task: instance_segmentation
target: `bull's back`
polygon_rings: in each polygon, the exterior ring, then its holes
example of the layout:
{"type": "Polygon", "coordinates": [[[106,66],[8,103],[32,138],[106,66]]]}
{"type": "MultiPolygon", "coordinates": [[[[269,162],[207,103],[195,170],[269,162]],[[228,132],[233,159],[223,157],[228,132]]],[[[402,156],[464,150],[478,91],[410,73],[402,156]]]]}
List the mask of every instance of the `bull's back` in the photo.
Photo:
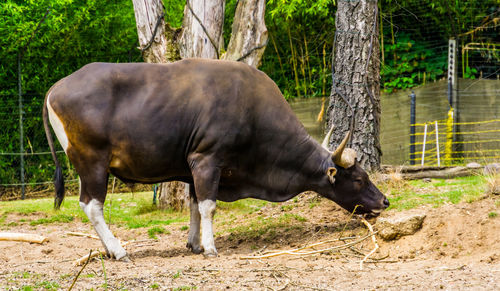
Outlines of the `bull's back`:
{"type": "Polygon", "coordinates": [[[298,123],[273,82],[261,72],[240,63],[202,60],[183,60],[169,65],[151,64],[112,64],[96,63],[88,65],[59,82],[52,90],[50,101],[54,109],[63,121],[71,149],[83,155],[90,148],[107,157],[111,172],[124,179],[142,182],[156,182],[170,177],[189,176],[190,172],[186,157],[193,152],[210,152],[219,155],[221,162],[227,164],[236,161],[237,165],[228,165],[228,167],[243,165],[244,161],[237,157],[262,152],[256,148],[257,139],[267,134],[269,140],[275,138],[274,130],[280,133],[285,132],[291,123],[298,123]]]}

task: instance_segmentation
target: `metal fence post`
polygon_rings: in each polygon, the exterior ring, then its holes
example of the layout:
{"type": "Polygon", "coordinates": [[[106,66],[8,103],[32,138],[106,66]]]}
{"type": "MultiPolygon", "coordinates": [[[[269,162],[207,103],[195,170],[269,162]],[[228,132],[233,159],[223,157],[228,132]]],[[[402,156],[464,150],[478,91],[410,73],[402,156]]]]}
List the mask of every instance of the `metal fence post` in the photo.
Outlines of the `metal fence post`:
{"type": "Polygon", "coordinates": [[[25,200],[25,185],[24,152],[24,140],[23,117],[23,109],[22,90],[22,86],[21,63],[21,51],[18,54],[18,94],[19,116],[19,126],[20,140],[19,138],[20,143],[19,147],[20,153],[20,168],[21,190],[21,199],[25,200]]]}
{"type": "Polygon", "coordinates": [[[415,163],[415,133],[416,113],[416,96],[413,90],[412,93],[408,96],[411,98],[410,117],[410,165],[414,165],[415,163]]]}

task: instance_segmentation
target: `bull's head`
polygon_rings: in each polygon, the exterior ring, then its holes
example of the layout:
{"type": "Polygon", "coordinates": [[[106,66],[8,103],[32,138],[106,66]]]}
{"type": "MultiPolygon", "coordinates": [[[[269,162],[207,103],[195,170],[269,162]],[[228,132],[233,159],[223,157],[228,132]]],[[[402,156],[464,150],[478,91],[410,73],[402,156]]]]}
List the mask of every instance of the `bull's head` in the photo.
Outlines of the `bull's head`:
{"type": "MultiPolygon", "coordinates": [[[[389,201],[370,180],[367,174],[356,161],[356,153],[353,149],[345,148],[351,134],[349,130],[344,139],[331,155],[334,166],[327,169],[327,175],[334,192],[332,199],[346,210],[360,214],[367,214],[373,216],[377,216],[383,210],[389,206],[389,201]]],[[[333,130],[333,126],[326,136],[322,146],[328,150],[328,141],[333,130]]]]}

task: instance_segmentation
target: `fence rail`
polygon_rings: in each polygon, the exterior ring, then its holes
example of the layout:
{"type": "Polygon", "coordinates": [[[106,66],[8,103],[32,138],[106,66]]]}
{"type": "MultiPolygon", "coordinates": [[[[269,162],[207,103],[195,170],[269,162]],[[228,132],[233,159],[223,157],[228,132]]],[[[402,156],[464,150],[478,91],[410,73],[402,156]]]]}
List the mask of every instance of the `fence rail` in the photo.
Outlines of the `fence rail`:
{"type": "Polygon", "coordinates": [[[410,146],[419,147],[422,149],[411,153],[409,159],[422,165],[440,165],[442,162],[446,164],[451,164],[459,162],[480,162],[496,160],[500,159],[500,123],[500,119],[485,120],[470,122],[462,122],[454,123],[446,120],[436,120],[423,123],[410,124],[419,130],[411,135],[422,139],[410,144],[410,146]],[[471,128],[465,131],[452,132],[458,126],[470,126],[471,128]],[[464,149],[458,149],[453,145],[460,145],[468,147],[464,149]],[[496,129],[482,129],[479,127],[492,127],[496,129]],[[425,130],[433,125],[434,129],[429,131],[425,130]],[[443,154],[441,157],[439,153],[443,154]]]}

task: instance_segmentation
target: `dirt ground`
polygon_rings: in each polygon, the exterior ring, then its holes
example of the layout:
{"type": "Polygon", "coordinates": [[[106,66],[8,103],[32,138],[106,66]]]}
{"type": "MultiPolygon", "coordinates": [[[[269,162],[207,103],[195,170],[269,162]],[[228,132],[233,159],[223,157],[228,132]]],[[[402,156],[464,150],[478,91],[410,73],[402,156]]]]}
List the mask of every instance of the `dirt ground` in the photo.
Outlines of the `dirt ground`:
{"type": "MultiPolygon", "coordinates": [[[[332,251],[308,256],[287,255],[257,260],[244,260],[242,256],[254,254],[261,249],[292,249],[312,243],[350,236],[364,236],[367,232],[365,227],[331,202],[324,200],[316,207],[310,209],[305,201],[312,198],[306,195],[300,197],[299,205],[288,210],[292,214],[299,214],[307,219],[303,222],[296,221],[300,226],[277,230],[272,240],[266,237],[247,240],[225,233],[216,235],[216,243],[219,253],[219,257],[206,259],[201,255],[193,255],[186,249],[187,231],[182,226],[188,223],[179,223],[166,226],[170,233],[158,235],[158,240],[150,239],[143,229],[111,228],[122,241],[135,240],[126,247],[132,262],[125,263],[108,259],[91,261],[78,278],[73,290],[125,290],[221,290],[225,289],[234,290],[416,290],[428,289],[461,290],[500,290],[500,217],[487,214],[500,211],[500,196],[489,196],[477,202],[446,205],[438,208],[424,207],[417,209],[427,214],[422,229],[412,236],[407,236],[395,241],[386,242],[379,238],[380,249],[372,257],[379,260],[369,260],[360,271],[361,253],[368,253],[374,246],[368,239],[351,250],[332,251]],[[347,230],[340,234],[345,225],[347,230]]],[[[0,242],[0,290],[14,290],[31,286],[32,290],[55,289],[68,289],[81,268],[73,265],[74,260],[101,246],[100,241],[94,239],[67,235],[68,230],[96,234],[89,223],[75,222],[35,226],[21,225],[11,227],[9,231],[30,232],[47,236],[50,240],[42,245],[16,242],[0,242]]],[[[274,217],[283,211],[283,207],[266,207],[256,212],[237,218],[237,223],[256,216],[274,217]]],[[[6,221],[19,221],[22,217],[18,215],[9,215],[6,221]]],[[[387,217],[402,214],[395,211],[387,211],[381,215],[387,217]]],[[[216,220],[216,228],[224,225],[224,221],[216,220]]]]}

